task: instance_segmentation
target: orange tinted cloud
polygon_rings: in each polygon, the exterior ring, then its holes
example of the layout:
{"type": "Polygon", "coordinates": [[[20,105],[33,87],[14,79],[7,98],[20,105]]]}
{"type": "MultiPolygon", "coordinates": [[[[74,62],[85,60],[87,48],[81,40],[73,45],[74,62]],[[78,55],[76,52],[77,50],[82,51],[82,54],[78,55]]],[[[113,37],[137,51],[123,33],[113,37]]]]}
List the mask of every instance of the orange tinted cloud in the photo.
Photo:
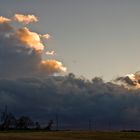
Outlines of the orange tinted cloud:
{"type": "Polygon", "coordinates": [[[2,16],[0,16],[0,23],[6,23],[11,21],[11,19],[6,18],[2,16]]]}
{"type": "Polygon", "coordinates": [[[41,65],[40,63],[40,67],[43,71],[47,71],[49,74],[62,72],[66,72],[67,68],[63,66],[64,65],[60,62],[55,60],[42,60],[41,65]]]}
{"type": "Polygon", "coordinates": [[[120,77],[117,78],[116,81],[121,81],[123,85],[125,85],[127,88],[132,89],[140,89],[140,71],[137,72],[133,74],[128,74],[124,76],[120,77]]]}
{"type": "Polygon", "coordinates": [[[46,55],[55,55],[55,51],[48,51],[47,50],[46,55]]]}
{"type": "Polygon", "coordinates": [[[24,44],[29,47],[35,49],[35,50],[40,51],[44,49],[44,46],[42,42],[41,43],[40,35],[39,34],[35,32],[31,32],[27,27],[22,28],[18,29],[16,33],[16,37],[24,44]]]}
{"type": "Polygon", "coordinates": [[[21,23],[28,24],[33,22],[37,22],[38,20],[38,18],[34,15],[27,15],[19,14],[15,14],[14,16],[14,20],[20,22],[21,23]]]}
{"type": "MultiPolygon", "coordinates": [[[[58,73],[64,72],[67,70],[65,66],[60,62],[56,60],[42,60],[42,54],[46,53],[48,55],[54,55],[55,53],[55,51],[50,51],[46,50],[44,39],[49,39],[51,36],[49,34],[45,34],[43,35],[37,32],[34,32],[29,29],[30,28],[25,27],[19,28],[10,22],[11,20],[12,22],[17,21],[25,24],[29,24],[29,23],[38,21],[37,17],[36,17],[33,15],[29,15],[15,14],[14,18],[9,19],[1,16],[0,19],[1,27],[0,25],[0,30],[1,32],[0,37],[4,39],[2,47],[6,50],[6,45],[7,47],[7,48],[10,47],[10,49],[8,49],[8,55],[11,55],[11,58],[16,57],[16,59],[13,59],[13,61],[9,59],[8,63],[18,64],[16,66],[14,71],[21,71],[21,66],[22,67],[22,70],[26,71],[26,73],[35,73],[38,75],[43,75],[41,74],[49,75],[47,74],[52,75],[58,73]],[[20,65],[18,70],[19,61],[21,61],[20,65]],[[39,70],[38,68],[39,65],[39,70]]],[[[3,62],[4,62],[4,60],[0,60],[3,62]]],[[[7,54],[7,53],[5,54],[6,56],[7,54]]],[[[3,51],[6,52],[7,52],[7,51],[3,51]]],[[[20,76],[22,75],[21,73],[20,76]]]]}
{"type": "Polygon", "coordinates": [[[130,74],[126,75],[132,82],[134,87],[135,85],[136,88],[140,88],[140,72],[136,72],[135,74],[130,74]]]}
{"type": "Polygon", "coordinates": [[[41,37],[46,39],[50,39],[51,36],[48,34],[44,34],[46,35],[41,35],[41,37]]]}

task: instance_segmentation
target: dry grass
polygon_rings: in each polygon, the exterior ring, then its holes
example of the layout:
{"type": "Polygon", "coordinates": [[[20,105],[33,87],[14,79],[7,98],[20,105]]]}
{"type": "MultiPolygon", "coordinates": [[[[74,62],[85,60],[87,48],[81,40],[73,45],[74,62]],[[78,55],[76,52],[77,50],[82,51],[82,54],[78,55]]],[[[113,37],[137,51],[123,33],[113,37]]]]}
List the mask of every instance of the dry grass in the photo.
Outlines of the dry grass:
{"type": "Polygon", "coordinates": [[[10,133],[12,132],[4,133],[0,133],[0,140],[140,140],[140,133],[136,132],[94,132],[76,131],[69,131],[63,132],[64,131],[60,132],[23,132],[25,133],[18,132],[10,133]]]}

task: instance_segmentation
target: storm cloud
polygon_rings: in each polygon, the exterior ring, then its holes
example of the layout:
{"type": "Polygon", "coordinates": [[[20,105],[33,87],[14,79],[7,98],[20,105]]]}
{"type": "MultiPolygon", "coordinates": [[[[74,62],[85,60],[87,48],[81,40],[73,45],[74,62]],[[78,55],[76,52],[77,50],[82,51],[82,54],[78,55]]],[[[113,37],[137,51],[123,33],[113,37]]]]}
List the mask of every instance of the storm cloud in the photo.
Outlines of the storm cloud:
{"type": "Polygon", "coordinates": [[[75,124],[81,128],[82,124],[85,128],[84,122],[86,122],[86,127],[89,119],[93,120],[96,122],[100,123],[100,127],[101,127],[110,121],[112,122],[112,125],[117,126],[122,125],[123,122],[127,122],[128,126],[132,121],[138,128],[140,119],[140,90],[132,90],[128,89],[121,85],[117,85],[110,82],[104,82],[100,77],[96,77],[91,81],[81,78],[76,78],[73,73],[66,76],[60,76],[54,77],[50,76],[46,78],[42,79],[38,78],[25,78],[13,80],[0,79],[0,106],[3,107],[6,103],[10,111],[18,115],[25,114],[33,117],[34,118],[43,122],[49,119],[54,119],[56,114],[59,114],[61,121],[65,127],[74,127],[75,124]]]}

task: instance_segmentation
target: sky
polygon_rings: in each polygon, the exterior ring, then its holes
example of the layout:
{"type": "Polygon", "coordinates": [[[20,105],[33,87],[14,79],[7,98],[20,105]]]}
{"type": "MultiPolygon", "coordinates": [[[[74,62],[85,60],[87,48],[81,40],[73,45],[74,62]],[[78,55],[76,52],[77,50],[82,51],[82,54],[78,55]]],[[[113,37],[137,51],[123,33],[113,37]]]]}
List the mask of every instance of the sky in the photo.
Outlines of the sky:
{"type": "MultiPolygon", "coordinates": [[[[67,68],[67,73],[71,72],[79,76],[84,76],[87,78],[91,79],[96,76],[101,76],[108,81],[113,79],[119,76],[134,72],[139,71],[139,48],[140,28],[139,30],[140,20],[139,15],[140,11],[139,7],[140,5],[140,1],[136,0],[130,1],[132,0],[58,0],[28,0],[30,1],[22,0],[6,0],[4,1],[0,0],[0,12],[2,16],[8,17],[12,16],[16,13],[27,14],[33,14],[39,17],[39,22],[32,25],[31,28],[34,31],[38,31],[42,33],[49,33],[53,37],[47,43],[48,49],[53,49],[57,52],[55,56],[58,60],[63,62],[67,68]]],[[[43,55],[42,57],[46,59],[46,57],[52,58],[49,56],[43,55]]]]}
{"type": "Polygon", "coordinates": [[[30,116],[35,120],[45,123],[50,119],[55,119],[57,113],[63,124],[63,128],[87,128],[87,121],[94,120],[101,129],[105,128],[110,120],[115,129],[122,129],[122,125],[126,123],[128,128],[140,128],[140,90],[139,47],[140,29],[139,31],[140,20],[139,16],[140,10],[140,1],[136,0],[131,1],[129,0],[27,0],[4,0],[0,0],[0,88],[0,112],[3,111],[4,106],[8,105],[8,111],[17,116],[25,115],[30,116]]]}

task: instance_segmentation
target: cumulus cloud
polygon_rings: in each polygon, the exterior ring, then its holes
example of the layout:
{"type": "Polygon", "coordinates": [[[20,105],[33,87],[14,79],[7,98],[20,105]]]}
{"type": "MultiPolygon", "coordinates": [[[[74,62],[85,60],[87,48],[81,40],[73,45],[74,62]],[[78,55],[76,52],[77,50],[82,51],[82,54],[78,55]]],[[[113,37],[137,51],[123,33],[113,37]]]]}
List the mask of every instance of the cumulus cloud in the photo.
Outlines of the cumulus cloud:
{"type": "Polygon", "coordinates": [[[16,21],[24,24],[28,24],[33,22],[37,22],[38,20],[38,18],[34,15],[27,15],[19,14],[15,14],[13,19],[16,21]]]}
{"type": "MultiPolygon", "coordinates": [[[[29,28],[25,27],[18,28],[9,23],[9,21],[13,21],[13,19],[8,19],[4,17],[1,17],[0,20],[1,20],[0,25],[0,73],[0,77],[12,78],[33,76],[39,76],[43,74],[46,76],[47,75],[52,75],[55,73],[60,73],[65,71],[66,69],[63,65],[62,63],[57,60],[44,60],[42,59],[42,55],[47,48],[43,40],[42,41],[42,37],[45,38],[49,39],[49,35],[48,34],[42,35],[36,32],[30,30],[29,28]]],[[[35,21],[30,17],[36,17],[27,15],[22,16],[19,14],[17,14],[16,17],[23,17],[23,21],[30,22],[35,21]]]]}
{"type": "Polygon", "coordinates": [[[116,78],[115,82],[116,81],[119,81],[126,85],[128,88],[140,88],[140,72],[139,71],[133,74],[128,74],[124,76],[116,78]]]}
{"type": "Polygon", "coordinates": [[[26,27],[22,28],[21,28],[17,30],[15,36],[16,34],[17,39],[18,39],[24,44],[30,48],[32,48],[38,51],[40,51],[44,49],[44,47],[45,47],[41,41],[41,40],[38,33],[34,32],[32,32],[26,27]]]}
{"type": "Polygon", "coordinates": [[[54,60],[47,60],[45,61],[43,60],[40,65],[40,69],[45,72],[47,71],[47,73],[52,74],[53,73],[57,73],[62,72],[60,71],[66,72],[67,68],[66,70],[66,67],[63,66],[61,62],[54,60]]]}
{"type": "Polygon", "coordinates": [[[46,55],[55,55],[55,51],[48,51],[47,50],[46,55]]]}

